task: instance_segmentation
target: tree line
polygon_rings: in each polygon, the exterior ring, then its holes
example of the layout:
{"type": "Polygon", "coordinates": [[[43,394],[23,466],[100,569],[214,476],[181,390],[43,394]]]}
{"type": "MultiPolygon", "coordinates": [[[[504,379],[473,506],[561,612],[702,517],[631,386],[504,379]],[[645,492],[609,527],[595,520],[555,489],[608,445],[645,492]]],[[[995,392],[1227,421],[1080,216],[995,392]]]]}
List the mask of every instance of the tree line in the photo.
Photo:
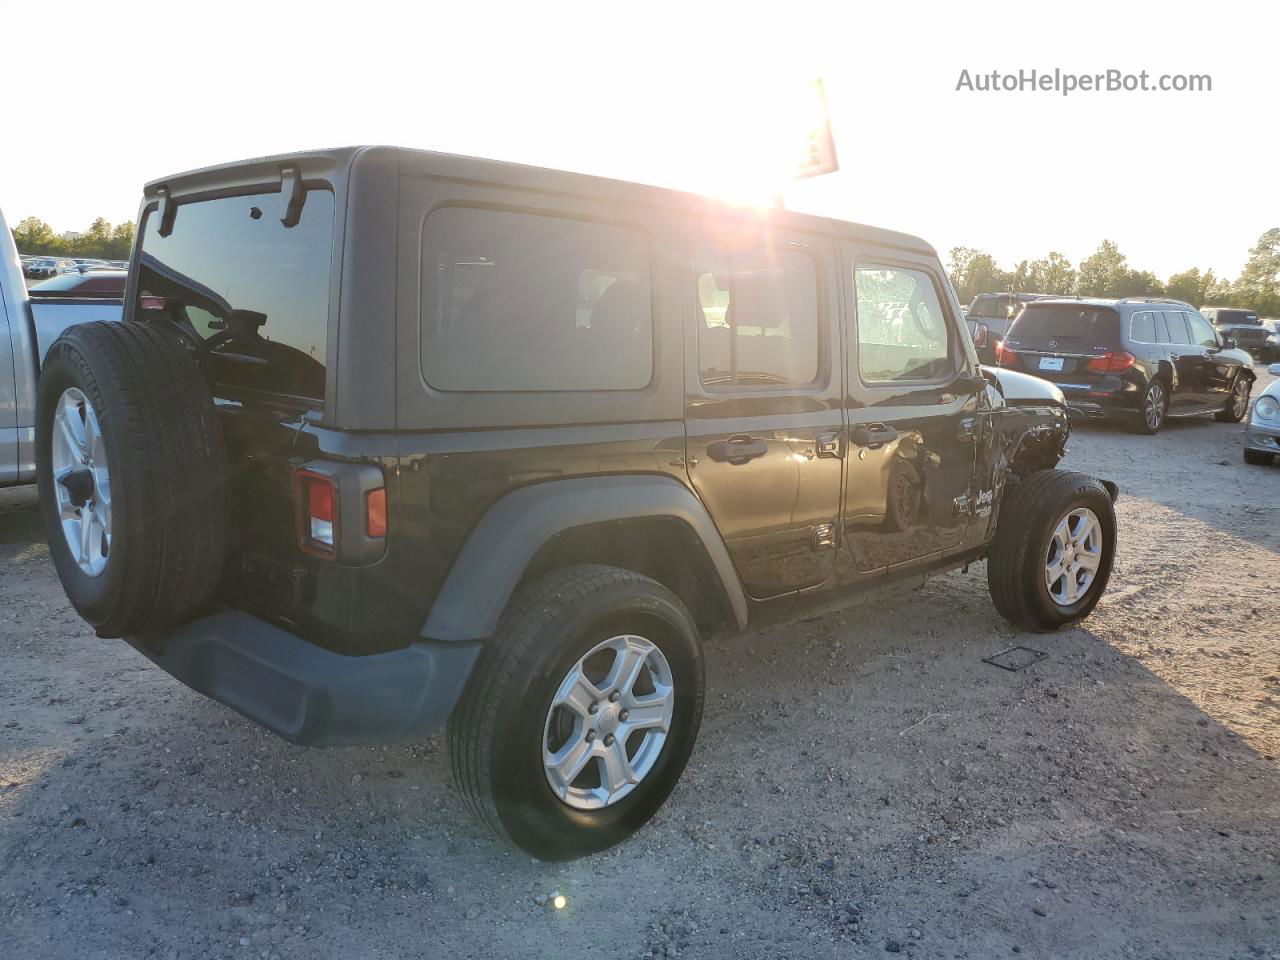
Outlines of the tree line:
{"type": "Polygon", "coordinates": [[[47,223],[36,217],[26,217],[11,230],[17,247],[21,254],[116,260],[129,259],[134,238],[135,224],[129,221],[114,225],[102,217],[96,218],[83,233],[69,238],[55,233],[47,223]]]}
{"type": "Polygon", "coordinates": [[[961,303],[968,304],[977,293],[1034,292],[1086,297],[1170,297],[1198,307],[1208,305],[1245,307],[1263,316],[1280,317],[1280,227],[1266,230],[1252,249],[1240,276],[1233,280],[1215,275],[1213,271],[1193,268],[1172,275],[1163,281],[1152,272],[1133,269],[1114,241],[1104,240],[1097,251],[1074,266],[1062,253],[1054,251],[1039,259],[1020,261],[1012,272],[1001,269],[989,254],[967,247],[954,247],[949,254],[948,272],[961,303]]]}

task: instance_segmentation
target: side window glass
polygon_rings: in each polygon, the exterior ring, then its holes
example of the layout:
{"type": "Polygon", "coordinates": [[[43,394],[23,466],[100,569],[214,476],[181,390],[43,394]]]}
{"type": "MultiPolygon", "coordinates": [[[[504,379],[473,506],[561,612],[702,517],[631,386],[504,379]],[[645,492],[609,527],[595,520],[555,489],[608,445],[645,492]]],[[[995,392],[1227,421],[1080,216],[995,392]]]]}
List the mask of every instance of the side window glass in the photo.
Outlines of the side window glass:
{"type": "Polygon", "coordinates": [[[1204,347],[1213,348],[1218,346],[1217,336],[1206,320],[1199,313],[1188,313],[1184,315],[1190,323],[1193,337],[1193,342],[1204,347]]]}
{"type": "Polygon", "coordinates": [[[649,284],[650,266],[647,240],[640,231],[620,226],[551,216],[462,207],[444,207],[431,212],[423,226],[421,262],[421,370],[434,389],[462,392],[632,390],[645,388],[652,379],[653,323],[649,284]]]}
{"type": "Polygon", "coordinates": [[[1166,344],[1172,342],[1168,326],[1162,313],[1157,312],[1152,315],[1155,323],[1156,333],[1156,342],[1166,344]]]}
{"type": "Polygon", "coordinates": [[[1164,311],[1163,314],[1170,333],[1170,342],[1175,344],[1188,345],[1192,343],[1190,331],[1182,312],[1164,311]]]}
{"type": "Polygon", "coordinates": [[[863,265],[855,268],[856,316],[859,371],[863,382],[930,381],[945,377],[953,368],[950,332],[932,279],[927,272],[903,268],[863,265]]]}
{"type": "Polygon", "coordinates": [[[704,241],[696,252],[695,267],[699,311],[698,336],[701,382],[710,389],[758,386],[794,387],[811,385],[819,379],[820,348],[817,269],[812,257],[801,251],[704,241]]]}
{"type": "Polygon", "coordinates": [[[1133,314],[1131,330],[1131,340],[1142,343],[1157,343],[1153,314],[1149,312],[1140,312],[1133,314]]]}

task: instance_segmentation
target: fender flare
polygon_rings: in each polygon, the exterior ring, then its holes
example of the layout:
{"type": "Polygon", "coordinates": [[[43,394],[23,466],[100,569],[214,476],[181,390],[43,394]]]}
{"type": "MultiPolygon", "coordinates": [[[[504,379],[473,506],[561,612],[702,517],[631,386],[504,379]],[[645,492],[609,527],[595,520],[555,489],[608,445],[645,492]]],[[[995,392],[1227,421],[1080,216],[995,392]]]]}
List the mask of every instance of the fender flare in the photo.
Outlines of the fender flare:
{"type": "Polygon", "coordinates": [[[649,517],[666,517],[681,520],[700,541],[716,573],[739,629],[746,628],[747,600],[724,543],[708,513],[691,491],[674,479],[653,475],[626,475],[544,481],[514,490],[491,505],[471,532],[452,565],[421,630],[424,638],[441,641],[485,640],[494,634],[501,614],[528,565],[543,545],[565,530],[598,523],[649,517]]]}

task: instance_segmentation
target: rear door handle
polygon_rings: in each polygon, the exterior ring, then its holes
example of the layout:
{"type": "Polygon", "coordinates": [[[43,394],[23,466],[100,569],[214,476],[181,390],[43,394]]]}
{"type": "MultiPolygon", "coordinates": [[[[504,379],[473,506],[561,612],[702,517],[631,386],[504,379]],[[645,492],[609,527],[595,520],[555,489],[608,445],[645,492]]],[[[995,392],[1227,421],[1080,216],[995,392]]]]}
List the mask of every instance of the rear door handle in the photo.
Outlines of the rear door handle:
{"type": "Polygon", "coordinates": [[[875,448],[898,439],[898,431],[894,428],[882,423],[870,423],[863,425],[856,425],[851,429],[850,436],[852,442],[860,446],[875,448]]]}
{"type": "Polygon", "coordinates": [[[739,465],[766,454],[768,447],[765,440],[744,435],[736,435],[727,439],[711,443],[707,448],[707,454],[714,461],[739,465]]]}

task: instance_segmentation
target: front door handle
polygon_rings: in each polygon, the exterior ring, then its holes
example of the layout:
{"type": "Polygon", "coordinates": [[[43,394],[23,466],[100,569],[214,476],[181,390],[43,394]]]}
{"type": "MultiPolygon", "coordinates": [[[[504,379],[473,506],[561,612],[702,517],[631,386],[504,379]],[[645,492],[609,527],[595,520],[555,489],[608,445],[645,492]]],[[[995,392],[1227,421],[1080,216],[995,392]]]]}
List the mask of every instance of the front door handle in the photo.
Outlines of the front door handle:
{"type": "Polygon", "coordinates": [[[736,435],[727,439],[711,443],[707,448],[707,455],[716,462],[725,462],[735,465],[744,464],[767,453],[768,446],[765,440],[744,435],[736,435]]]}
{"type": "Polygon", "coordinates": [[[850,439],[855,444],[866,447],[876,448],[898,439],[898,431],[894,428],[882,423],[870,423],[865,425],[861,424],[853,426],[850,432],[850,439]]]}

